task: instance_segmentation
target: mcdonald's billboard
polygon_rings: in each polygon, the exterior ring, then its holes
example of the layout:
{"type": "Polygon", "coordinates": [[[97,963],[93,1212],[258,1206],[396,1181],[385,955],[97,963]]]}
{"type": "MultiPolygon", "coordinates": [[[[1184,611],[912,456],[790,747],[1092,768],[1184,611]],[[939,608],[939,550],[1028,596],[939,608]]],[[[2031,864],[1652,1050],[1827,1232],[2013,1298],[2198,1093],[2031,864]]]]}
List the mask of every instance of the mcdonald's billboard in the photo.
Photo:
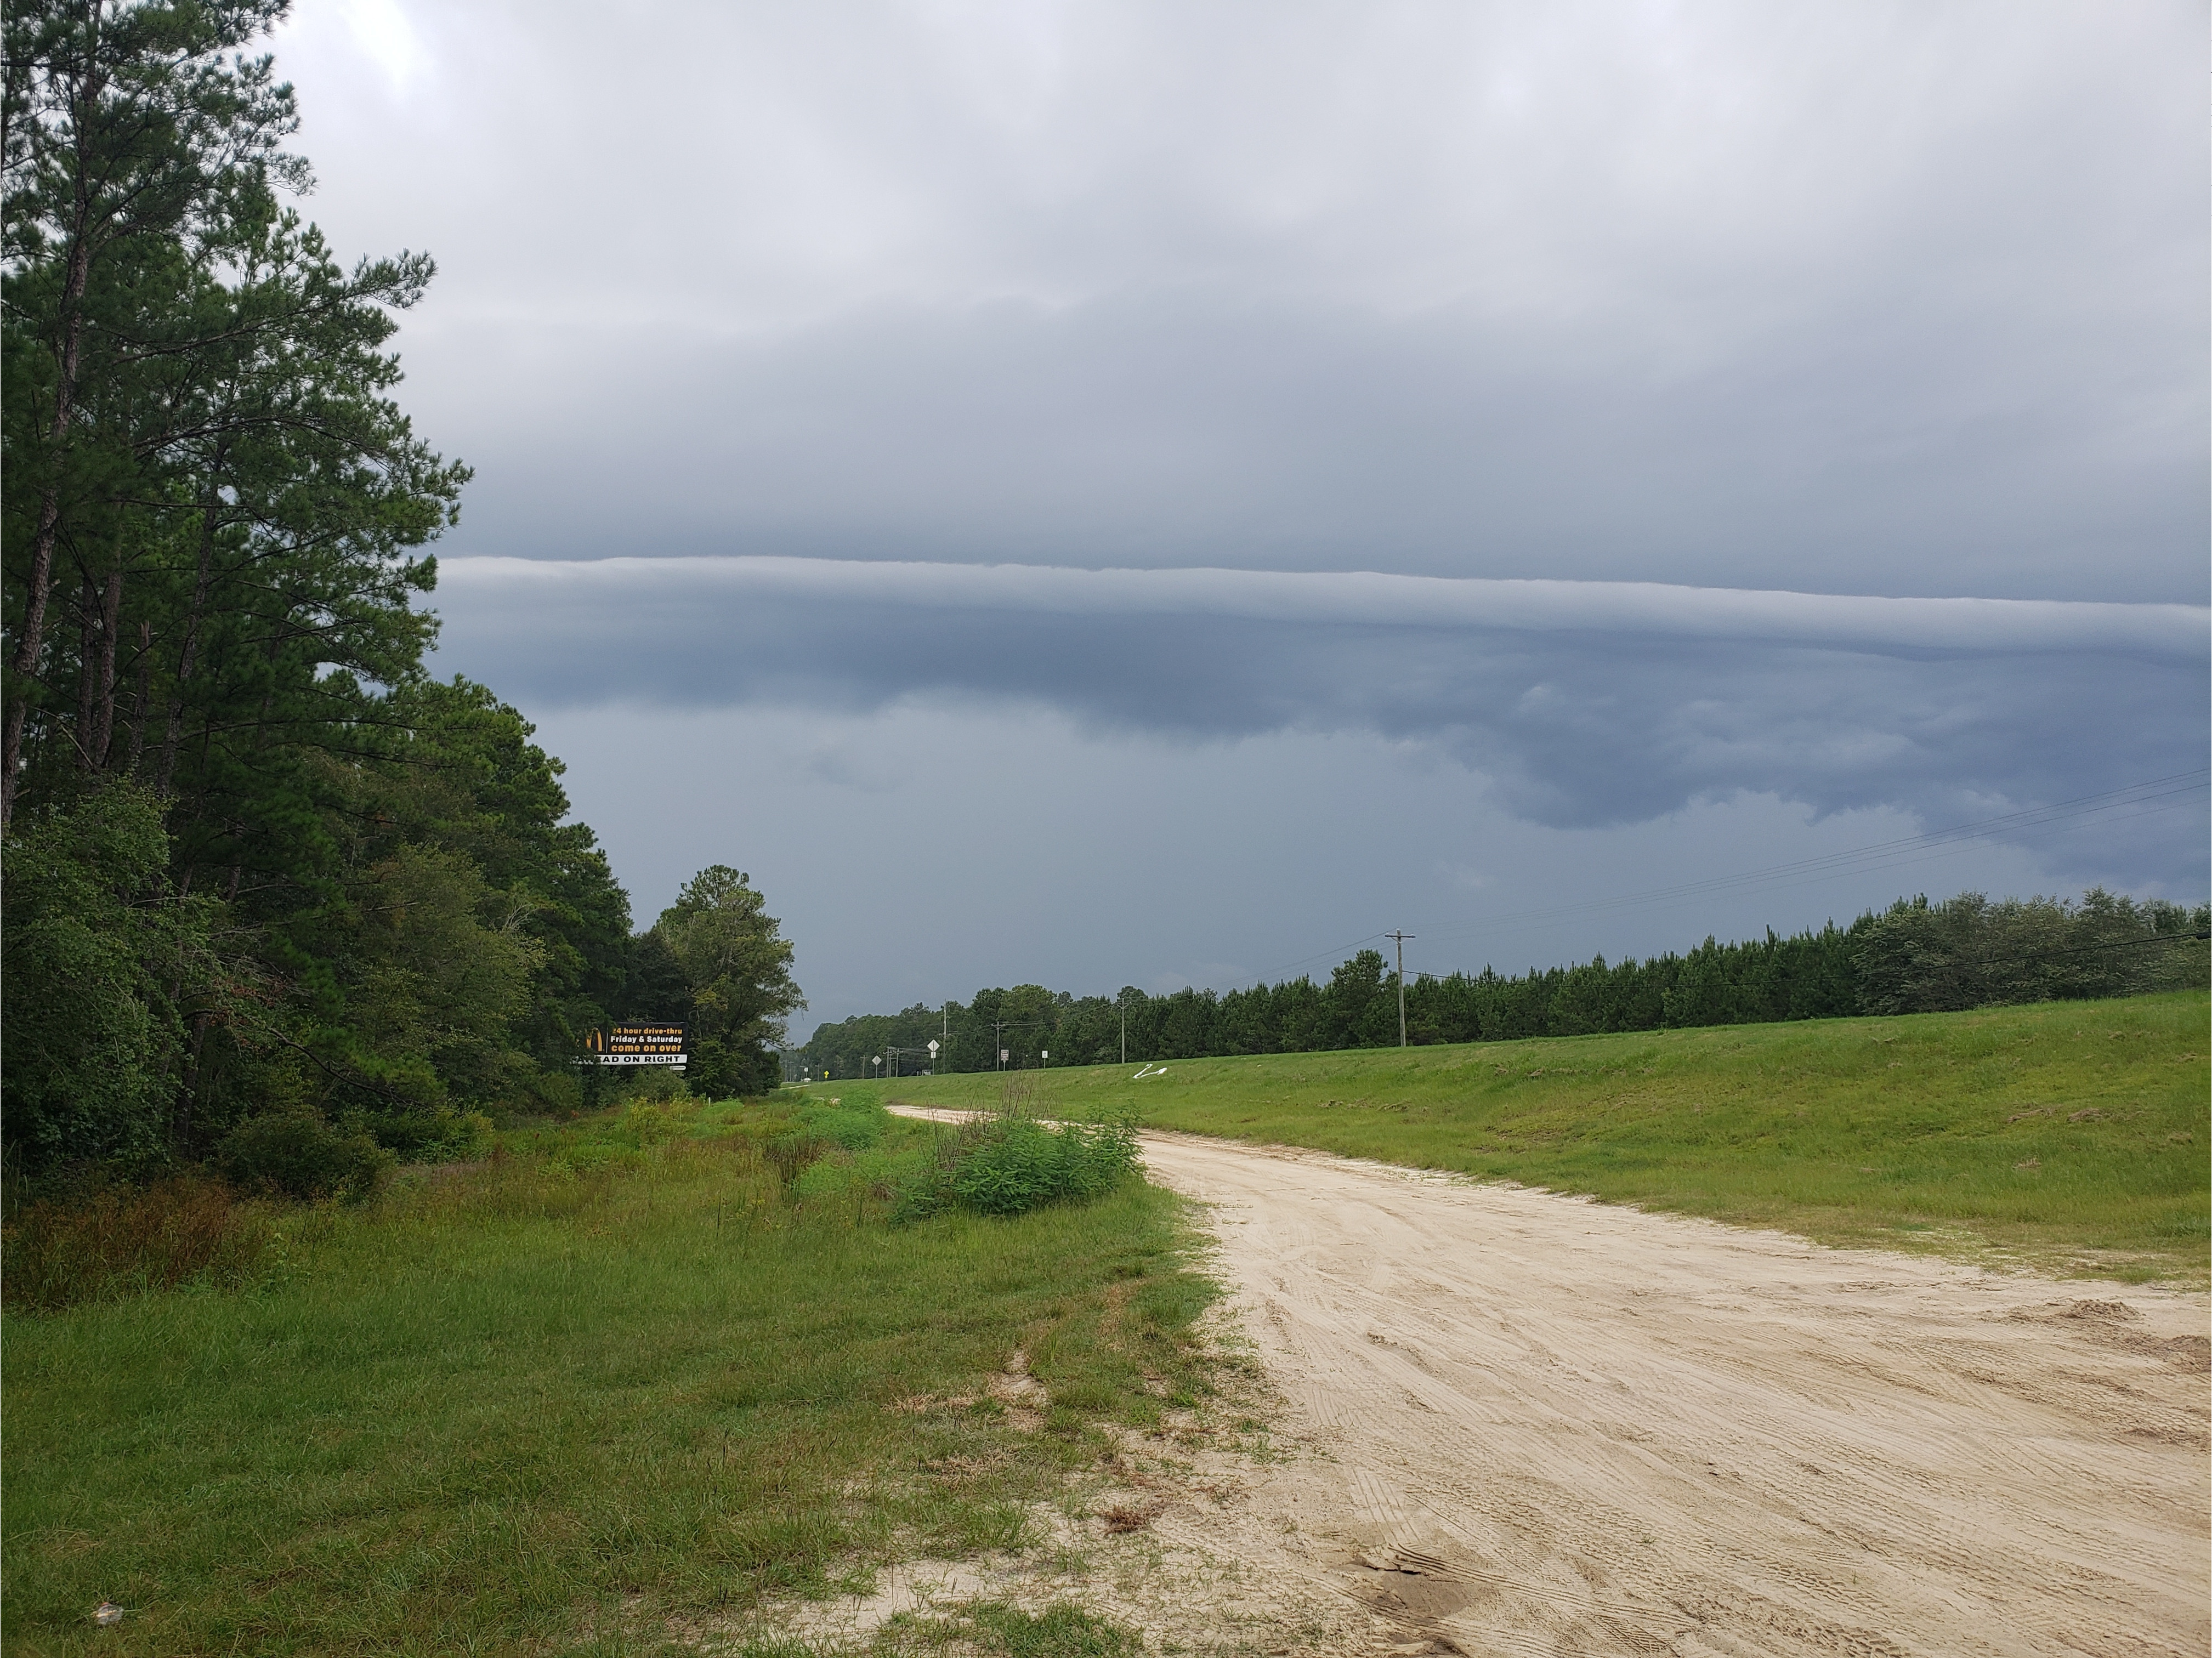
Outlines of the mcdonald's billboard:
{"type": "Polygon", "coordinates": [[[620,1024],[589,1033],[586,1045],[591,1058],[598,1064],[617,1066],[682,1066],[687,1063],[687,1025],[678,1024],[620,1024]]]}

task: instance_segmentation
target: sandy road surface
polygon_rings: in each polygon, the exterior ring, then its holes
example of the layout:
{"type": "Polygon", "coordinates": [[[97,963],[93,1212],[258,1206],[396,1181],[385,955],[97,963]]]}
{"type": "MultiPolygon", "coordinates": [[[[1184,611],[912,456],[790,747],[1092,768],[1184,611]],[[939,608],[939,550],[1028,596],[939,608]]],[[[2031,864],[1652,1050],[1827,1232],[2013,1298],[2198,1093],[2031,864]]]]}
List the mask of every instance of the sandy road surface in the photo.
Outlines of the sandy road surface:
{"type": "Polygon", "coordinates": [[[2206,1297],[2001,1275],[1334,1158],[1178,1135],[1145,1137],[1152,1177],[1205,1204],[1248,1330],[1288,1403],[1282,1436],[1307,1452],[1260,1476],[1237,1516],[1171,1515],[1162,1524],[1194,1541],[1209,1523],[1255,1570],[1331,1586],[1468,1653],[2204,1654],[2212,1649],[2206,1297]]]}

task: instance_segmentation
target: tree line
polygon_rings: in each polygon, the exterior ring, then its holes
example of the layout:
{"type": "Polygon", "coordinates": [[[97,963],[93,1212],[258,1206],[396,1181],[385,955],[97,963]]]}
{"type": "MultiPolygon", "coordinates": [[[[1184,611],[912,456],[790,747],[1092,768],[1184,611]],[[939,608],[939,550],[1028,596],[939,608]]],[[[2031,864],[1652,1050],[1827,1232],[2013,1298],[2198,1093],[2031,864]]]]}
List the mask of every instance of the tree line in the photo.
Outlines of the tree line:
{"type": "MultiPolygon", "coordinates": [[[[2136,901],[2095,889],[2079,900],[1913,897],[1841,926],[1723,944],[1711,937],[1688,952],[1524,971],[1409,975],[1405,989],[1407,1039],[1414,1043],[1459,1042],[1971,1008],[1991,1004],[2124,995],[2205,984],[2212,907],[2136,901]]],[[[973,999],[820,1024],[807,1044],[785,1055],[787,1073],[849,1078],[877,1074],[878,1056],[908,1075],[928,1066],[927,1041],[941,1042],[938,1069],[971,1072],[998,1066],[1072,1066],[1390,1046],[1399,1042],[1398,984],[1378,950],[1361,950],[1319,984],[1308,976],[1223,993],[1190,987],[1158,996],[1127,986],[1115,995],[1079,997],[1033,985],[979,991],[973,999]]]]}
{"type": "Polygon", "coordinates": [[[285,0],[22,0],[4,18],[4,243],[0,245],[5,653],[0,663],[0,855],[4,855],[5,1156],[15,1175],[92,1163],[137,1169],[264,1151],[302,1169],[464,1145],[486,1112],[574,1109],[602,1083],[576,1063],[587,1031],[617,1018],[690,1021],[695,1085],[725,1094],[773,1086],[786,1014],[802,1005],[777,925],[741,872],[708,868],[642,933],[591,829],[569,821],[562,771],[520,714],[483,684],[428,677],[434,540],[456,521],[468,468],[433,451],[392,398],[402,375],[390,338],[435,270],[421,252],[343,264],[288,201],[311,184],[307,161],[283,149],[298,122],[292,90],[251,47],[286,11],[285,0]]]}

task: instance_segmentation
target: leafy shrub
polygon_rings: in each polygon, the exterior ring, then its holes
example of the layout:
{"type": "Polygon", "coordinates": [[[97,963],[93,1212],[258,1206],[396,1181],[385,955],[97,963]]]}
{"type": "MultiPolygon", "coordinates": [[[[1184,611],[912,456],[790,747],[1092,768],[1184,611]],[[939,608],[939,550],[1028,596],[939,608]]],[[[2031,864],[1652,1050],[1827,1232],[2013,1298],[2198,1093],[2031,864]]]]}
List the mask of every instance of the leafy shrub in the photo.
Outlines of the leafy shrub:
{"type": "Polygon", "coordinates": [[[692,1096],[685,1075],[672,1066],[634,1066],[619,1074],[611,1085],[614,1099],[653,1103],[667,1103],[689,1100],[692,1096]]]}
{"type": "Polygon", "coordinates": [[[87,1159],[141,1168],[160,1163],[183,1044],[183,1026],[173,999],[180,988],[201,1007],[219,999],[209,965],[207,903],[157,894],[168,849],[161,801],[128,784],[97,790],[71,805],[25,811],[0,847],[7,900],[7,926],[0,932],[0,1018],[7,1028],[7,1060],[0,1084],[0,1121],[11,1167],[45,1171],[87,1159]]]}
{"type": "Polygon", "coordinates": [[[1110,1191],[1138,1169],[1140,1159],[1133,1121],[1119,1120],[1093,1124],[1048,1124],[1027,1116],[1001,1115],[968,1124],[939,1138],[936,1157],[902,1192],[900,1214],[910,1219],[955,1206],[988,1215],[1016,1215],[1058,1202],[1088,1200],[1110,1191]]]}
{"type": "Polygon", "coordinates": [[[53,1310],[85,1302],[152,1292],[195,1280],[233,1284],[249,1273],[269,1239],[266,1217],[237,1202],[232,1191],[221,1181],[198,1175],[178,1175],[145,1187],[110,1186],[24,1204],[0,1228],[0,1278],[7,1306],[15,1310],[53,1310]]]}
{"type": "Polygon", "coordinates": [[[573,1117],[586,1108],[585,1088],[575,1075],[541,1067],[532,1067],[518,1074],[505,1105],[507,1116],[536,1117],[573,1117]]]}
{"type": "Polygon", "coordinates": [[[440,1107],[399,1112],[381,1112],[359,1119],[366,1137],[402,1161],[410,1163],[438,1163],[467,1160],[481,1155],[488,1147],[494,1126],[489,1118],[481,1114],[440,1107]]]}
{"type": "Polygon", "coordinates": [[[311,1116],[281,1115],[252,1119],[234,1129],[219,1147],[218,1162],[225,1175],[239,1187],[307,1201],[335,1196],[356,1202],[373,1192],[392,1164],[392,1155],[363,1134],[343,1134],[311,1116]]]}

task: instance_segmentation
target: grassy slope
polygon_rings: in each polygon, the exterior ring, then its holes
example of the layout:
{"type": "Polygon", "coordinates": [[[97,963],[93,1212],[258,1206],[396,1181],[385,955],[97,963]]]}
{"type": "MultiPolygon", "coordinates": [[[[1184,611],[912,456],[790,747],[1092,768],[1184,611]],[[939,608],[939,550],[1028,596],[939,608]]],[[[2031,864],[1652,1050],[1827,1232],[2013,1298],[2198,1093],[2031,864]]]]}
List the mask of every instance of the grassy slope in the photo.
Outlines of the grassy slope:
{"type": "Polygon", "coordinates": [[[1171,1200],[1139,1186],[1091,1206],[992,1222],[957,1215],[896,1230],[841,1212],[794,1213],[751,1142],[735,1136],[583,1147],[515,1135],[520,1155],[403,1188],[374,1209],[295,1218],[284,1272],[254,1292],[161,1295],[5,1321],[5,1638],[9,1653],[563,1651],[597,1626],[583,1651],[651,1650],[654,1609],[744,1606],[759,1594],[920,1545],[956,1554],[1009,1541],[1028,1502],[1095,1454],[1091,1418],[1143,1419],[1192,1381],[1182,1333],[1208,1291],[1181,1269],[1171,1200]],[[993,1402],[918,1412],[886,1407],[911,1394],[969,1394],[1020,1345],[1055,1399],[1045,1432],[1018,1435],[993,1402]],[[95,1631],[88,1614],[105,1598],[131,1609],[120,1628],[95,1631]]]}
{"type": "MultiPolygon", "coordinates": [[[[1927,1248],[1978,1256],[2015,1254],[2047,1265],[2132,1278],[2205,1278],[2208,1235],[2208,998],[2201,992],[2106,1002],[2052,1004],[1972,1012],[1438,1047],[1170,1062],[1164,1075],[1135,1080],[1138,1065],[1030,1073],[1042,1108],[1075,1113],[1135,1108],[1147,1125],[1280,1143],[1498,1178],[1742,1223],[1780,1226],[1825,1242],[1927,1248]]],[[[943,1105],[993,1102],[1001,1080],[987,1074],[836,1085],[853,1095],[943,1105]]]]}

